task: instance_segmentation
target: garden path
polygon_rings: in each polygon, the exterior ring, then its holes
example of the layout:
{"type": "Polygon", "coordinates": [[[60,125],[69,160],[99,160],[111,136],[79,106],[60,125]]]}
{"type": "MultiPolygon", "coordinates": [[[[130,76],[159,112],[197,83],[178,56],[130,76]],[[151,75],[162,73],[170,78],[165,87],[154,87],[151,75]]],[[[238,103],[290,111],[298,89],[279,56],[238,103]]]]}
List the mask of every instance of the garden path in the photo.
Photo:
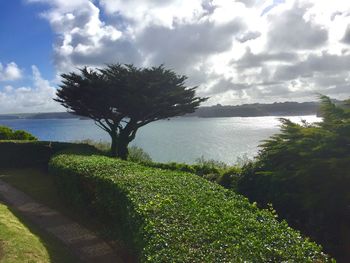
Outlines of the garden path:
{"type": "Polygon", "coordinates": [[[8,206],[16,211],[41,229],[57,238],[67,246],[82,262],[107,263],[116,263],[123,262],[120,257],[114,251],[111,246],[84,227],[64,216],[59,212],[37,202],[27,195],[1,180],[0,181],[0,195],[3,202],[8,206]]]}

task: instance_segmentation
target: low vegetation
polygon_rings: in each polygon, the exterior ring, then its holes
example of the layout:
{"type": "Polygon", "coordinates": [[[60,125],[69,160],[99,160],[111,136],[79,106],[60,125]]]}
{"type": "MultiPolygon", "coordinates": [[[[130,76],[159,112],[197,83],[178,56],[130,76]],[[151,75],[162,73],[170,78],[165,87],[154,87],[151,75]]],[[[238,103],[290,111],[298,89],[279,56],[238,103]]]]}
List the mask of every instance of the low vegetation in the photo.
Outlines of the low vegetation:
{"type": "Polygon", "coordinates": [[[17,130],[15,131],[8,127],[4,126],[0,126],[0,140],[21,140],[34,141],[38,139],[31,134],[25,131],[21,130],[17,130]]]}
{"type": "MultiPolygon", "coordinates": [[[[152,162],[152,159],[150,155],[141,148],[137,146],[133,145],[128,147],[128,160],[133,162],[142,163],[148,163],[152,162]]],[[[106,155],[110,155],[110,150],[111,146],[110,143],[103,141],[97,141],[90,139],[83,139],[85,140],[80,140],[74,141],[74,143],[81,144],[87,144],[94,147],[106,155]]]]}
{"type": "Polygon", "coordinates": [[[23,223],[4,205],[0,203],[0,263],[34,262],[36,263],[61,262],[77,262],[76,259],[71,256],[61,244],[49,237],[42,235],[38,238],[37,231],[33,232],[33,228],[28,228],[28,225],[23,223]]]}
{"type": "Polygon", "coordinates": [[[50,172],[56,176],[59,191],[69,204],[74,207],[89,211],[109,225],[112,235],[123,235],[139,253],[140,261],[145,262],[219,262],[280,262],[284,261],[303,262],[326,262],[330,260],[321,252],[320,247],[304,238],[296,231],[292,229],[284,222],[278,222],[272,212],[258,209],[254,204],[250,204],[245,198],[197,176],[187,173],[150,168],[133,163],[100,156],[81,156],[70,154],[62,154],[54,157],[51,161],[49,167],[50,172]]]}

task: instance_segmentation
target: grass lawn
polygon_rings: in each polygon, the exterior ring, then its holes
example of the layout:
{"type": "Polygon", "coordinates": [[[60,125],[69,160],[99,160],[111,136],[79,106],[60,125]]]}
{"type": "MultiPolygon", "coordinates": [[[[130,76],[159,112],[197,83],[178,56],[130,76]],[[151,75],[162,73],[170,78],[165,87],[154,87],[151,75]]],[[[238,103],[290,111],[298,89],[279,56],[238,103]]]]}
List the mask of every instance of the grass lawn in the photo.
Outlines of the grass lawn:
{"type": "Polygon", "coordinates": [[[31,225],[21,220],[6,206],[0,203],[0,263],[19,263],[26,262],[41,263],[52,262],[61,263],[78,262],[76,258],[73,257],[65,247],[56,240],[49,236],[39,231],[31,225]]]}
{"type": "Polygon", "coordinates": [[[102,231],[101,226],[91,218],[87,218],[80,213],[81,211],[77,212],[68,208],[65,204],[61,199],[57,190],[54,182],[54,178],[45,171],[35,168],[25,168],[23,169],[0,169],[0,178],[11,185],[27,194],[31,197],[38,202],[43,204],[53,209],[57,210],[61,213],[83,225],[90,229],[100,232],[102,231]]]}
{"type": "MultiPolygon", "coordinates": [[[[24,192],[38,202],[48,206],[56,210],[80,224],[97,233],[108,241],[108,236],[104,233],[108,233],[108,229],[105,229],[104,226],[90,216],[81,214],[81,211],[76,211],[67,207],[60,197],[55,185],[53,176],[49,175],[47,171],[34,168],[24,168],[20,169],[0,169],[0,178],[11,185],[24,192]]],[[[112,241],[109,240],[109,244],[120,254],[122,258],[127,259],[132,258],[132,252],[125,248],[122,242],[112,241]]]]}

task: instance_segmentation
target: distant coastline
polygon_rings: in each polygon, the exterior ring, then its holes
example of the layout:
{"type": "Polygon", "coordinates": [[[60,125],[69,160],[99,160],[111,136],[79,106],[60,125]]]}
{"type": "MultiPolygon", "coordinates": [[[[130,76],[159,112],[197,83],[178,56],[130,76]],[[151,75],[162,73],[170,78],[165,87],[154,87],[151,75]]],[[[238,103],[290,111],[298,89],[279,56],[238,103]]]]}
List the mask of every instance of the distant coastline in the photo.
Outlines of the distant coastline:
{"type": "MultiPolygon", "coordinates": [[[[259,103],[238,105],[235,106],[231,105],[219,105],[200,107],[194,113],[185,115],[185,117],[216,118],[214,117],[252,117],[275,116],[294,116],[315,115],[319,115],[319,102],[305,102],[301,103],[295,102],[283,102],[279,103],[263,104],[259,103]]],[[[51,112],[49,113],[32,113],[10,114],[0,114],[0,120],[25,119],[88,119],[66,112],[51,112]]],[[[336,102],[342,104],[341,100],[336,102]]]]}

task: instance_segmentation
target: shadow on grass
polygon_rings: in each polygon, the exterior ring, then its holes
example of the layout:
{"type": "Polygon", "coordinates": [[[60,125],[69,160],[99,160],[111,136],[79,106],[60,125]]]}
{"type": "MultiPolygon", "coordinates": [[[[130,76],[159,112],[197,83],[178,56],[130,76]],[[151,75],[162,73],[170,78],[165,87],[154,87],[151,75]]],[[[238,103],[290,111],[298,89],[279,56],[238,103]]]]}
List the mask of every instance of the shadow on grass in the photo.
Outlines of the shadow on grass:
{"type": "Polygon", "coordinates": [[[17,218],[22,224],[26,226],[31,233],[39,238],[40,241],[47,251],[49,255],[50,259],[50,263],[73,263],[77,262],[77,263],[81,262],[63,243],[37,226],[33,224],[14,209],[10,207],[8,208],[17,218]]]}
{"type": "MultiPolygon", "coordinates": [[[[108,234],[108,229],[96,219],[83,213],[83,211],[79,211],[69,208],[63,201],[56,188],[53,176],[49,174],[46,169],[32,168],[23,168],[21,169],[0,169],[0,178],[14,187],[30,196],[36,201],[56,210],[62,214],[96,233],[111,245],[119,255],[120,255],[124,262],[137,262],[137,261],[132,250],[126,247],[124,243],[120,240],[111,240],[108,234]]],[[[62,247],[59,246],[60,241],[40,229],[29,222],[15,211],[11,210],[14,214],[20,218],[24,225],[25,225],[35,234],[40,237],[50,253],[50,257],[52,257],[52,262],[79,262],[71,258],[67,254],[65,261],[59,258],[60,251],[65,252],[60,249],[65,249],[69,252],[65,245],[61,244],[62,247]]]]}

